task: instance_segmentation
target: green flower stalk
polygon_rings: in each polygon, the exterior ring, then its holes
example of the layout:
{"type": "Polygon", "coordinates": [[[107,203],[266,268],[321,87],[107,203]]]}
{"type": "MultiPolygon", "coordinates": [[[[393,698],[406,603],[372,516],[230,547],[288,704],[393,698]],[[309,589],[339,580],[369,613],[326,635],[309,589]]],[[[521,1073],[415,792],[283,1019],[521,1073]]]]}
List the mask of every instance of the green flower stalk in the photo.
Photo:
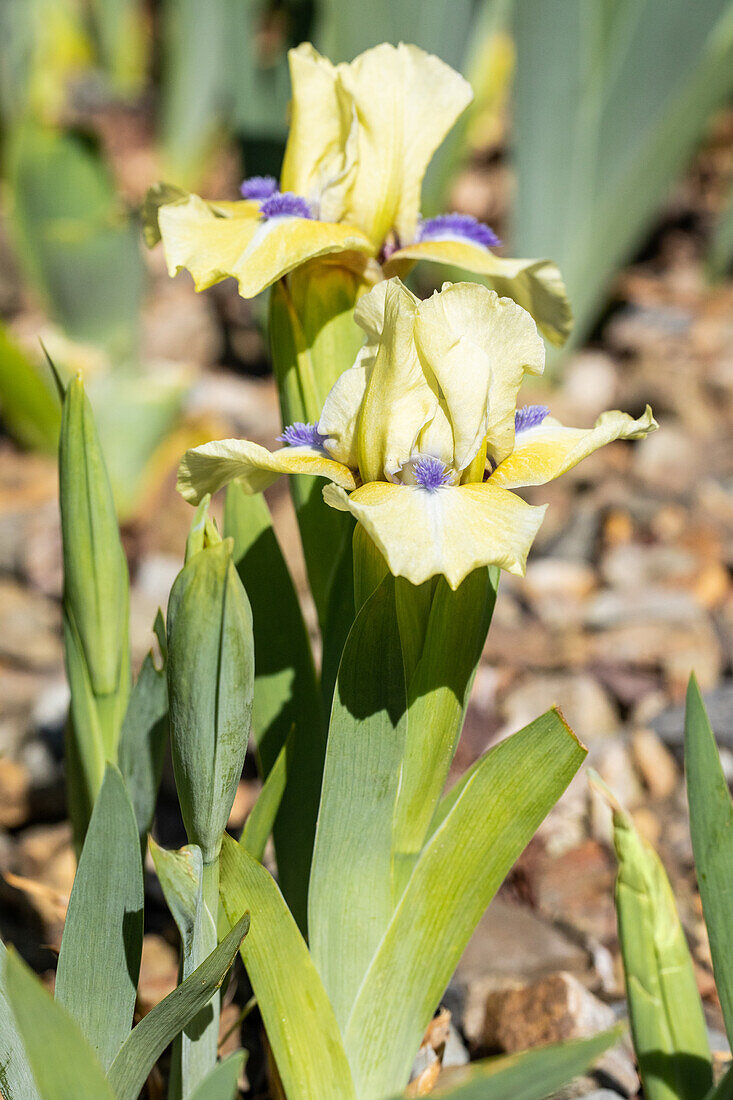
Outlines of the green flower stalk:
{"type": "Polygon", "coordinates": [[[96,798],[103,780],[106,760],[116,762],[121,728],[130,692],[129,615],[129,585],[127,565],[120,539],[112,493],[92,412],[80,377],[70,382],[64,398],[59,450],[59,485],[64,571],[63,617],[66,665],[71,692],[70,717],[67,739],[67,769],[70,811],[79,848],[96,798]]]}
{"type": "MultiPolygon", "coordinates": [[[[232,560],[232,540],[221,541],[203,506],[189,536],[187,561],[172,588],[168,610],[168,676],[172,757],[181,811],[189,842],[201,852],[199,929],[187,958],[187,968],[190,973],[217,947],[217,936],[220,846],[242,770],[250,731],[254,677],[254,652],[250,604],[232,560]]],[[[199,1064],[205,1071],[216,1062],[219,1011],[216,997],[197,1024],[195,1041],[199,1046],[199,1064]]]]}

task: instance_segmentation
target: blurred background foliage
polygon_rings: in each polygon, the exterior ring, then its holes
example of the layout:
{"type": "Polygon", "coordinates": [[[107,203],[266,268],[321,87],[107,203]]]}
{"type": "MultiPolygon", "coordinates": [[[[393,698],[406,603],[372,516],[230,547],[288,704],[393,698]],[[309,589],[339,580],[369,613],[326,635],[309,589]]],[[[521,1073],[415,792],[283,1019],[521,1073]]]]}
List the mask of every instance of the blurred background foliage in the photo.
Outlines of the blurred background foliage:
{"type": "MultiPolygon", "coordinates": [[[[167,463],[206,429],[184,421],[185,397],[193,376],[189,364],[149,362],[140,336],[148,276],[137,216],[146,188],[159,178],[213,195],[223,179],[278,172],[287,130],[287,48],[307,38],[334,61],[346,60],[380,41],[413,41],[464,72],[475,88],[476,100],[432,164],[424,194],[425,215],[452,206],[451,187],[461,169],[478,153],[510,167],[509,216],[501,228],[511,255],[552,256],[566,278],[576,317],[571,346],[587,338],[605,307],[615,273],[643,247],[665,198],[733,95],[733,3],[729,0],[490,0],[188,0],[5,0],[0,8],[0,132],[2,159],[2,210],[24,287],[53,326],[46,335],[63,373],[83,369],[98,420],[119,512],[129,518],[167,463]]],[[[41,349],[0,330],[0,415],[7,430],[24,446],[51,451],[56,445],[60,411],[41,349]]],[[[733,258],[733,186],[706,228],[710,279],[724,276],[733,258]]]]}

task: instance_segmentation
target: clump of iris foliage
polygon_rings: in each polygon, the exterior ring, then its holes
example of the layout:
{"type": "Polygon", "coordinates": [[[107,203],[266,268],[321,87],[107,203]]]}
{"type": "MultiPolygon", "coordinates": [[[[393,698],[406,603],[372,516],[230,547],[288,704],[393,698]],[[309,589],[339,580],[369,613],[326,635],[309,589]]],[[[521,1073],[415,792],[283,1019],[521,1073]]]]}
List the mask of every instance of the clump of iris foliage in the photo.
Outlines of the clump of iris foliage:
{"type": "MultiPolygon", "coordinates": [[[[245,298],[270,288],[270,337],[284,425],[276,448],[234,438],[188,450],[179,467],[178,491],[196,507],[180,573],[155,627],[158,644],[133,683],[128,645],[129,584],[107,473],[81,378],[61,389],[60,493],[64,552],[64,630],[71,701],[66,754],[70,809],[79,856],[52,999],[12,951],[3,954],[0,1083],[7,1100],[134,1100],[160,1055],[172,1043],[168,1089],[171,1100],[232,1097],[242,1070],[242,1052],[218,1062],[219,989],[239,950],[267,1035],[274,1093],[290,1100],[388,1100],[403,1094],[420,1040],[473,930],[511,866],[581,765],[586,750],[554,709],[486,753],[446,794],[445,784],[493,611],[501,569],[520,575],[546,509],[525,503],[514,489],[544,485],[611,440],[641,438],[657,427],[651,414],[604,413],[591,429],[565,427],[545,407],[518,404],[524,376],[542,374],[546,339],[561,344],[572,322],[560,274],[550,260],[502,258],[494,232],[464,215],[420,219],[420,186],[430,158],[472,96],[464,78],[415,46],[380,46],[336,67],[306,44],[291,52],[292,123],[280,179],[247,179],[237,202],[208,202],[168,184],[153,189],[146,207],[148,244],[162,240],[170,273],[188,269],[199,290],[232,275],[245,298]],[[143,928],[143,860],[148,851],[181,938],[180,986],[133,1027],[143,928]],[[290,481],[322,644],[319,668],[262,492],[284,473],[290,481]],[[149,837],[168,739],[188,845],[168,852],[149,837]],[[252,726],[262,791],[239,839],[225,832],[252,726]],[[448,284],[423,302],[401,282],[419,260],[464,268],[482,282],[448,284]],[[222,532],[209,514],[210,496],[227,486],[222,532]],[[272,834],[278,875],[261,862],[272,834]]],[[[634,919],[623,884],[646,867],[626,818],[618,815],[621,920],[634,1032],[648,1089],[659,1065],[695,1064],[695,1089],[713,1084],[697,1034],[649,1036],[657,990],[638,968],[639,953],[669,983],[665,935],[634,941],[634,919]]],[[[586,1068],[619,1034],[477,1064],[450,1085],[451,1096],[540,1098],[586,1068]]],[[[710,831],[731,823],[699,701],[693,714],[694,838],[709,889],[704,898],[724,1006],[730,1012],[719,874],[732,849],[710,849],[710,831]],[[716,783],[716,819],[704,790],[716,783]]],[[[650,929],[664,900],[655,885],[643,917],[650,929]]],[[[668,942],[685,968],[684,944],[675,930],[668,942]]],[[[676,993],[689,997],[687,970],[676,993]]]]}

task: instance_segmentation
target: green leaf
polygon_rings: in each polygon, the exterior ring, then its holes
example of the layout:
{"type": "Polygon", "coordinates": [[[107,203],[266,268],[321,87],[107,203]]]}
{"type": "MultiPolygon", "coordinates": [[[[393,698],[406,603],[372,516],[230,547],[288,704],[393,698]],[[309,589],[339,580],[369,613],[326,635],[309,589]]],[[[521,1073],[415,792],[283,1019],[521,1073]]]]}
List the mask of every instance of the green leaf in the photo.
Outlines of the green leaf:
{"type": "Polygon", "coordinates": [[[168,735],[168,696],[165,666],[156,669],[152,654],[148,652],[133,688],[121,731],[119,746],[119,765],[132,799],[140,839],[143,844],[152,823],[162,771],[168,735]]]}
{"type": "Polygon", "coordinates": [[[589,1038],[551,1045],[508,1056],[489,1059],[441,1075],[441,1081],[431,1095],[439,1100],[541,1100],[587,1070],[599,1056],[621,1038],[624,1029],[618,1027],[589,1038]]]}
{"type": "Polygon", "coordinates": [[[51,313],[71,338],[103,346],[115,359],[128,360],[136,350],[143,279],[137,229],[122,210],[106,166],[85,140],[64,131],[28,124],[15,128],[8,158],[9,176],[13,194],[11,225],[16,244],[16,254],[27,278],[43,296],[51,313]]]}
{"type": "MultiPolygon", "coordinates": [[[[326,397],[337,376],[353,362],[361,344],[363,335],[353,320],[353,310],[361,285],[357,277],[343,268],[322,264],[315,272],[309,264],[306,270],[292,272],[287,287],[281,279],[270,292],[269,329],[273,367],[278,387],[283,424],[317,421],[326,397]]],[[[331,599],[336,592],[342,556],[351,552],[351,540],[354,524],[349,514],[329,508],[322,499],[322,485],[319,479],[299,475],[289,479],[301,536],[311,590],[326,643],[337,647],[336,662],[353,616],[353,607],[345,625],[328,622],[331,599]]],[[[324,665],[329,654],[324,653],[324,665]]]]}
{"type": "Polygon", "coordinates": [[[733,1068],[729,1068],[722,1079],[705,1095],[705,1100],[733,1100],[733,1068]]]}
{"type": "Polygon", "coordinates": [[[420,598],[419,590],[407,582],[399,581],[397,586],[398,610],[403,653],[414,652],[408,691],[409,716],[395,812],[394,852],[403,874],[408,874],[422,847],[455,754],[471,689],[493,613],[499,577],[498,569],[479,569],[470,574],[456,591],[452,591],[443,577],[438,578],[431,598],[422,613],[412,605],[420,598]]]}
{"type": "Polygon", "coordinates": [[[708,268],[712,279],[722,280],[733,263],[733,178],[731,178],[727,202],[715,228],[708,252],[708,268]]]}
{"type": "Polygon", "coordinates": [[[237,1092],[237,1082],[245,1064],[246,1052],[241,1050],[235,1052],[218,1064],[198,1087],[192,1095],[191,1100],[236,1100],[237,1092]]]}
{"type": "Polygon", "coordinates": [[[146,16],[144,11],[136,0],[91,0],[91,14],[98,48],[104,68],[111,79],[113,88],[124,96],[139,94],[144,84],[146,73],[146,45],[150,39],[146,16]]]}
{"type": "Polygon", "coordinates": [[[252,618],[247,595],[232,562],[232,545],[230,539],[195,553],[176,579],[170,596],[168,620],[168,677],[172,756],[181,809],[189,841],[201,846],[205,865],[215,861],[242,770],[250,727],[254,677],[252,618]]]}
{"type": "Polygon", "coordinates": [[[64,400],[59,451],[59,485],[64,573],[63,611],[66,665],[71,692],[71,718],[75,745],[71,760],[80,770],[69,778],[75,795],[71,808],[79,846],[88,816],[103,779],[105,759],[116,760],[118,741],[130,691],[129,616],[129,586],[127,565],[120,538],[112,494],[91,409],[79,377],[68,384],[64,400]]]}
{"type": "Polygon", "coordinates": [[[0,1090],[5,1100],[41,1100],[35,1082],[15,1021],[12,1009],[6,993],[7,987],[5,973],[7,951],[4,944],[0,940],[0,1090]]]}
{"type": "Polygon", "coordinates": [[[120,773],[114,765],[108,763],[104,781],[93,811],[73,885],[60,949],[55,990],[56,999],[73,1017],[105,1069],[111,1064],[132,1027],[142,946],[144,890],[138,833],[132,806],[120,773]]]}
{"type": "MultiPolygon", "coordinates": [[[[159,846],[150,838],[150,851],[165,898],[181,935],[182,958],[181,974],[184,980],[192,974],[196,967],[216,945],[216,927],[203,899],[204,867],[200,847],[190,844],[177,851],[167,851],[159,846]]],[[[177,1038],[174,1045],[169,1090],[169,1100],[189,1095],[193,1089],[207,1074],[212,1064],[216,1061],[218,1030],[218,1013],[208,1004],[177,1038]]]]}
{"type": "MultiPolygon", "coordinates": [[[[119,1100],[106,1078],[102,1067],[76,1023],[62,1005],[55,1001],[28,967],[12,950],[6,956],[5,973],[6,991],[41,1100],[119,1100]]],[[[30,1100],[30,1096],[23,1093],[22,1100],[30,1100]]]]}
{"type": "Polygon", "coordinates": [[[392,827],[407,725],[406,692],[395,603],[395,580],[390,573],[363,606],[352,627],[343,654],[334,695],[309,896],[309,929],[311,953],[340,1025],[343,1029],[360,985],[392,915],[395,903],[392,874],[392,827]]]}
{"type": "Polygon", "coordinates": [[[246,820],[239,843],[254,858],[261,862],[267,841],[272,832],[286,787],[288,770],[288,754],[292,751],[291,740],[287,739],[265,781],[258,797],[246,820]]]}
{"type": "Polygon", "coordinates": [[[59,403],[54,392],[39,371],[9,337],[4,328],[0,328],[0,416],[8,431],[20,445],[47,452],[53,451],[57,443],[61,416],[59,403]]]}
{"type": "Polygon", "coordinates": [[[264,1023],[267,1035],[288,1100],[355,1100],[355,1093],[339,1030],[332,1008],[302,936],[277,886],[269,873],[230,837],[225,835],[221,853],[221,898],[229,920],[244,903],[252,908],[253,918],[250,933],[242,948],[242,956],[264,1023]]]}
{"type": "Polygon", "coordinates": [[[223,525],[224,535],[234,539],[233,559],[252,604],[255,656],[253,723],[262,775],[267,781],[288,742],[286,765],[287,781],[274,829],[280,886],[302,931],[306,928],[308,883],[319,803],[326,742],[326,729],[310,643],[294,586],[272,525],[269,511],[263,495],[248,495],[236,481],[227,488],[223,525]]]}
{"type": "Polygon", "coordinates": [[[733,929],[730,922],[733,909],[733,804],[697,682],[693,673],[688,687],[685,726],[685,763],[690,814],[690,826],[697,877],[709,939],[717,988],[729,1041],[733,1043],[733,929]]]}
{"type": "Polygon", "coordinates": [[[425,1029],[477,923],[510,868],[581,765],[586,752],[556,711],[552,710],[489,751],[422,852],[362,984],[345,1032],[345,1044],[359,1100],[378,1100],[408,1081],[410,1068],[425,1029]]]}
{"type": "Polygon", "coordinates": [[[165,1048],[211,999],[221,986],[249,929],[249,913],[244,913],[219,945],[189,977],[151,1010],[132,1031],[109,1070],[109,1080],[118,1100],[135,1100],[153,1066],[165,1048]]]}
{"type": "Polygon", "coordinates": [[[563,272],[576,318],[573,343],[585,338],[603,302],[613,274],[631,255],[658,214],[660,204],[701,138],[713,112],[733,90],[733,12],[727,0],[701,0],[693,6],[685,0],[587,0],[556,0],[552,4],[527,2],[515,4],[517,63],[514,136],[518,185],[514,255],[551,256],[563,272]]]}
{"type": "Polygon", "coordinates": [[[650,1100],[694,1100],[706,1094],[712,1084],[712,1071],[705,1019],[687,943],[679,919],[672,890],[663,866],[652,846],[637,832],[632,820],[597,776],[593,774],[593,782],[610,804],[613,812],[614,841],[619,867],[616,888],[616,905],[619,940],[624,966],[631,1029],[645,1095],[650,1100]]]}

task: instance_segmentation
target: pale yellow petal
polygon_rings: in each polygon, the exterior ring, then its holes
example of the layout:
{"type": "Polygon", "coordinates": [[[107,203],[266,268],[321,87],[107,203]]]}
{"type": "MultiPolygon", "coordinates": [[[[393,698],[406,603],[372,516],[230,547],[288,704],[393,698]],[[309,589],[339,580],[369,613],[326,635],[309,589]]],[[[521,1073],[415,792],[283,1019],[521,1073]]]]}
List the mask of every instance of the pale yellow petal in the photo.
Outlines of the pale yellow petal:
{"type": "Polygon", "coordinates": [[[559,346],[565,342],[572,328],[573,321],[572,312],[562,277],[556,265],[548,260],[501,258],[480,245],[456,239],[426,241],[408,245],[394,252],[384,267],[387,277],[398,274],[404,276],[415,261],[422,260],[448,264],[483,276],[490,287],[501,296],[510,297],[529,312],[548,341],[559,346]]]}
{"type": "Polygon", "coordinates": [[[338,72],[344,87],[352,95],[358,122],[357,137],[357,169],[343,218],[361,227],[379,247],[393,228],[401,239],[411,239],[414,234],[420,207],[420,192],[425,171],[436,149],[472,98],[471,88],[465,79],[438,58],[414,46],[382,44],[365,52],[349,64],[338,65],[338,72]]]}
{"type": "Polygon", "coordinates": [[[378,482],[364,485],[349,495],[335,486],[324,487],[324,499],[333,507],[349,510],[364,527],[385,558],[392,573],[418,585],[434,575],[443,574],[454,590],[473,569],[492,564],[520,576],[524,573],[527,555],[544,515],[545,507],[531,507],[518,497],[487,482],[445,487],[432,492],[417,487],[378,482]]]}
{"type": "Polygon", "coordinates": [[[345,466],[329,458],[316,449],[304,447],[284,447],[273,452],[253,442],[236,438],[213,442],[188,450],[180,463],[176,488],[186,500],[196,505],[206,493],[214,493],[233,480],[238,479],[246,491],[253,494],[264,490],[283,474],[306,474],[328,478],[345,489],[353,489],[356,484],[353,474],[345,466]]]}
{"type": "Polygon", "coordinates": [[[288,53],[292,90],[289,134],[284,157],[280,182],[282,191],[291,191],[319,204],[319,217],[326,221],[337,221],[343,217],[346,195],[352,183],[357,166],[356,130],[358,125],[352,97],[343,85],[337,69],[308,43],[304,43],[288,53]]]}
{"type": "Polygon", "coordinates": [[[418,301],[397,279],[375,288],[361,298],[355,313],[358,322],[367,317],[370,324],[381,325],[381,337],[375,347],[374,359],[369,371],[358,423],[357,442],[361,476],[366,481],[376,481],[395,474],[410,458],[421,430],[434,414],[437,407],[437,395],[428,383],[414,341],[414,322],[418,301]],[[379,321],[371,314],[375,303],[384,305],[383,319],[379,321]]]}
{"type": "Polygon", "coordinates": [[[542,485],[558,477],[599,448],[615,440],[642,438],[659,427],[653,417],[651,408],[647,406],[644,414],[636,420],[629,415],[616,410],[602,414],[591,429],[568,428],[549,417],[538,426],[518,433],[514,452],[500,464],[490,477],[490,482],[508,489],[523,486],[542,485]]]}
{"type": "Polygon", "coordinates": [[[370,240],[358,230],[346,226],[293,217],[260,218],[257,205],[250,202],[227,204],[209,204],[193,194],[185,200],[162,206],[157,214],[169,272],[172,276],[184,268],[191,273],[197,290],[202,290],[229,276],[238,280],[240,294],[246,298],[253,297],[289,271],[310,259],[332,253],[351,250],[370,251],[370,240]]]}
{"type": "Polygon", "coordinates": [[[358,420],[367,380],[367,369],[361,362],[363,357],[361,351],[357,363],[352,367],[343,372],[329,392],[318,420],[318,430],[325,438],[325,444],[329,454],[338,461],[349,467],[354,468],[358,467],[358,452],[356,435],[358,420]]]}
{"type": "MultiPolygon", "coordinates": [[[[525,373],[541,374],[544,367],[544,344],[530,315],[509,298],[499,298],[494,291],[475,283],[448,284],[418,307],[415,325],[415,339],[421,359],[432,371],[442,391],[442,400],[453,431],[454,456],[448,463],[460,472],[468,465],[487,436],[491,455],[503,457],[511,452],[514,435],[514,417],[517,395],[525,373]]],[[[423,449],[431,449],[421,441],[423,449]]]]}

